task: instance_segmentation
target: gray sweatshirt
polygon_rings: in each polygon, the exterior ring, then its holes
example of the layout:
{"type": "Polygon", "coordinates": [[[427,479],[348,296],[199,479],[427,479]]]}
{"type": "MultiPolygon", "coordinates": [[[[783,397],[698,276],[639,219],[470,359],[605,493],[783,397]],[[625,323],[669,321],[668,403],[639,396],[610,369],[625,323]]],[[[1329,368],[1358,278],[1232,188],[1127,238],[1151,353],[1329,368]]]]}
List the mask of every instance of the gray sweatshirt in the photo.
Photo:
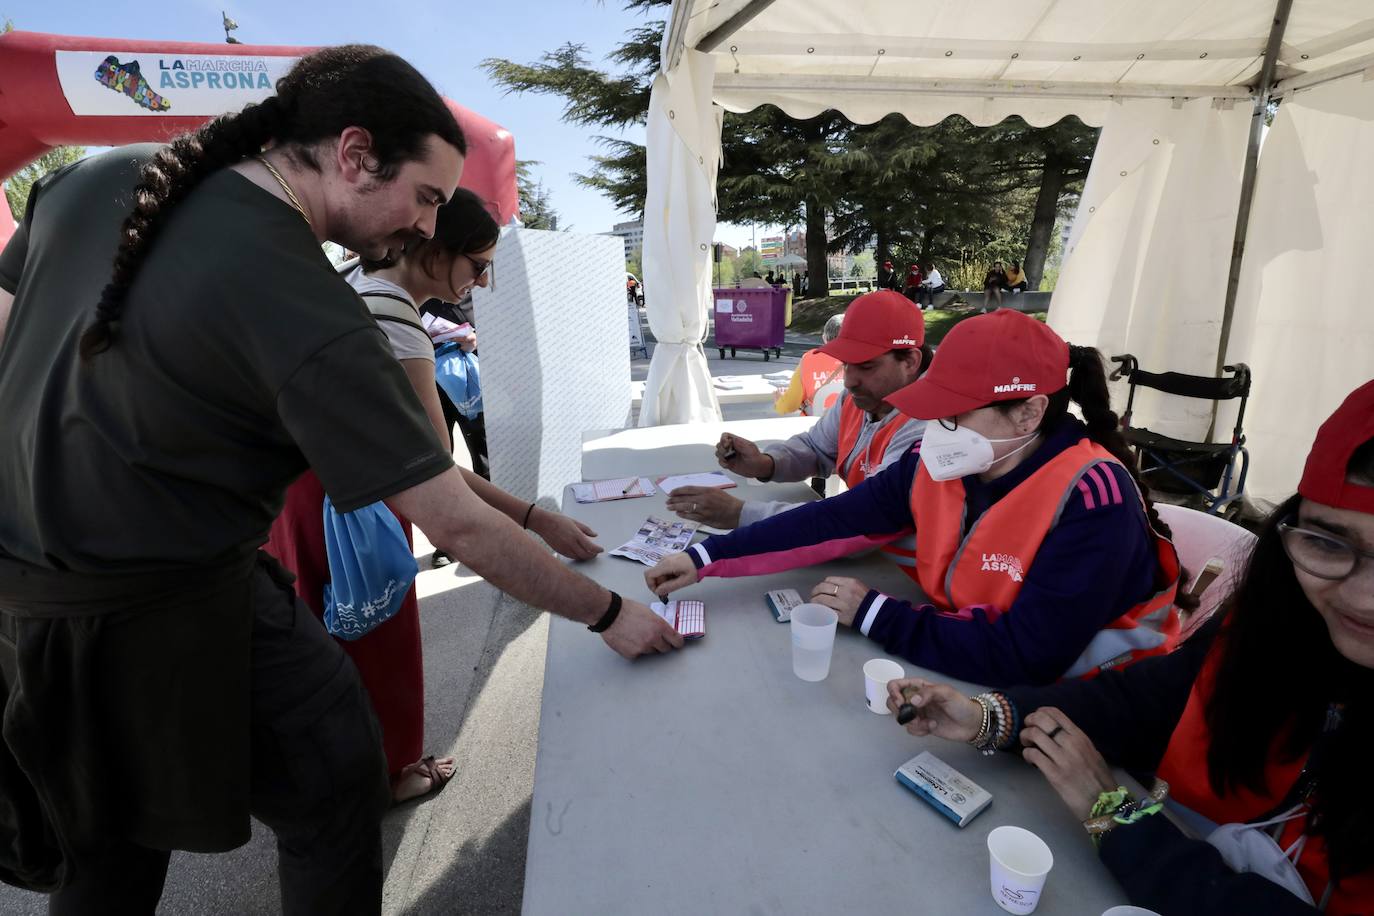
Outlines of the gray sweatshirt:
{"type": "MultiPolygon", "coordinates": [[[[893,423],[902,424],[890,441],[875,472],[882,470],[894,463],[922,437],[926,422],[909,418],[893,410],[875,423],[866,412],[856,446],[841,467],[837,468],[841,409],[839,401],[808,431],[763,450],[774,459],[775,469],[771,481],[794,482],[846,472],[854,456],[861,455],[878,431],[893,423]]],[[[741,510],[741,527],[790,509],[799,504],[782,501],[746,501],[741,510]]]]}

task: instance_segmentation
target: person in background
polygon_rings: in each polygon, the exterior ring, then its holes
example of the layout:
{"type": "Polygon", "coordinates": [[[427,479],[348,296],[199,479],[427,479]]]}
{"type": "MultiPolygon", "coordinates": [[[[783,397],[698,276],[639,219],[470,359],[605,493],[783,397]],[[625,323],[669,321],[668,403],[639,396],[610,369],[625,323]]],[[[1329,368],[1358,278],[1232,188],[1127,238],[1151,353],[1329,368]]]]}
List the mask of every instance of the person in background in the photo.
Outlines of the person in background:
{"type": "MultiPolygon", "coordinates": [[[[922,377],[886,399],[905,416],[928,420],[918,447],[844,494],[790,510],[669,556],[645,576],[652,591],[661,596],[708,576],[751,576],[820,563],[915,533],[915,578],[927,600],[917,604],[874,590],[853,577],[829,576],[812,590],[812,600],[835,609],[840,621],[918,665],[981,684],[1045,683],[1079,677],[1172,650],[1178,639],[1181,568],[1168,531],[1149,502],[1109,401],[1102,356],[1093,348],[1071,347],[1043,323],[1014,310],[1004,309],[955,324],[922,377]],[[1085,421],[1068,413],[1070,400],[1079,406],[1085,421]]],[[[854,322],[851,306],[840,340],[854,322]]]]}
{"type": "Polygon", "coordinates": [[[802,274],[798,271],[794,271],[792,275],[791,282],[794,299],[801,299],[803,294],[802,283],[802,274]]]}
{"type": "Polygon", "coordinates": [[[1022,269],[1019,261],[1013,260],[1010,267],[1006,272],[1006,282],[1004,287],[1005,291],[1015,294],[1028,290],[1028,282],[1022,269]]]}
{"type": "Polygon", "coordinates": [[[1374,714],[1374,381],[1354,391],[1318,431],[1295,495],[1276,508],[1264,523],[1242,576],[1220,611],[1176,651],[1091,680],[1011,689],[970,699],[949,685],[912,678],[889,682],[889,708],[911,701],[919,712],[908,731],[1017,752],[1044,775],[1089,835],[1132,903],[1172,916],[1237,914],[1354,916],[1369,913],[1374,899],[1374,802],[1368,790],[1369,734],[1374,714]],[[1109,766],[1159,777],[1149,798],[1136,799],[1119,786],[1109,766]],[[1182,827],[1160,815],[1161,801],[1182,827]],[[985,706],[991,711],[989,729],[981,730],[985,706]]]}
{"type": "Polygon", "coordinates": [[[776,283],[775,275],[773,271],[769,270],[764,278],[767,284],[772,285],[776,283]]]}
{"type": "MultiPolygon", "coordinates": [[[[808,431],[761,451],[754,442],[731,434],[722,435],[716,451],[719,464],[731,472],[767,481],[800,481],[837,472],[851,488],[901,460],[919,440],[926,424],[900,412],[885,400],[920,377],[933,354],[925,342],[923,317],[905,298],[892,291],[878,291],[856,297],[845,314],[837,336],[819,350],[843,364],[845,396],[808,431]]],[[[797,507],[797,503],[744,501],[716,488],[682,487],[670,492],[666,506],[681,517],[723,528],[748,525],[797,507]]],[[[883,545],[888,557],[914,578],[914,542],[908,537],[883,545]]]]}
{"type": "MultiPolygon", "coordinates": [[[[460,187],[438,211],[432,237],[409,243],[400,256],[344,263],[339,272],[362,297],[442,442],[451,449],[449,430],[436,395],[434,349],[415,302],[431,299],[461,301],[474,286],[484,285],[500,230],[479,197],[460,187]]],[[[381,726],[393,801],[402,802],[441,787],[453,774],[454,758],[424,756],[424,688],[420,620],[416,586],[412,584],[395,616],[360,638],[338,641],[357,668],[381,726]]],[[[324,490],[317,476],[307,470],[288,490],[285,505],[273,524],[265,549],[296,575],[295,592],[317,617],[324,618],[324,588],[330,579],[323,520],[324,490]]],[[[590,559],[602,549],[589,539],[595,533],[565,516],[535,508],[527,524],[557,550],[574,559],[590,559]]],[[[513,519],[524,514],[528,504],[498,489],[477,473],[462,470],[466,482],[485,503],[513,519]]],[[[400,519],[409,541],[412,526],[400,519]]]]}
{"type": "Polygon", "coordinates": [[[913,303],[917,303],[919,292],[923,278],[922,272],[918,263],[911,263],[902,283],[902,294],[913,303]]]}
{"type": "MultiPolygon", "coordinates": [[[[799,411],[804,416],[821,415],[832,406],[843,392],[843,365],[837,359],[824,353],[821,348],[812,348],[803,354],[787,388],[776,392],[774,407],[779,416],[799,411]],[[818,404],[817,393],[824,391],[818,404]]],[[[835,314],[828,319],[822,330],[822,345],[827,344],[838,335],[844,314],[835,314]]]]}
{"type": "Polygon", "coordinates": [[[877,273],[877,289],[890,289],[894,286],[895,272],[893,264],[889,259],[882,262],[877,273]]]}
{"type": "MultiPolygon", "coordinates": [[[[455,425],[464,441],[475,473],[490,481],[490,469],[484,412],[479,412],[474,416],[470,417],[460,411],[441,385],[436,387],[445,422],[451,438],[455,425]]],[[[419,308],[422,316],[433,315],[458,325],[467,324],[473,328],[473,333],[459,342],[464,352],[476,353],[478,340],[472,293],[468,292],[459,303],[448,303],[436,298],[429,299],[419,308]]],[[[436,551],[436,565],[444,565],[449,561],[445,558],[441,563],[436,551]]]]}
{"type": "Polygon", "coordinates": [[[983,283],[984,302],[982,312],[986,313],[1000,307],[1002,302],[1002,295],[1007,283],[1007,274],[1001,261],[994,261],[985,276],[983,283]]]}
{"type": "Polygon", "coordinates": [[[925,309],[933,308],[934,298],[947,288],[938,269],[932,264],[929,268],[928,272],[918,287],[918,303],[925,309]]]}

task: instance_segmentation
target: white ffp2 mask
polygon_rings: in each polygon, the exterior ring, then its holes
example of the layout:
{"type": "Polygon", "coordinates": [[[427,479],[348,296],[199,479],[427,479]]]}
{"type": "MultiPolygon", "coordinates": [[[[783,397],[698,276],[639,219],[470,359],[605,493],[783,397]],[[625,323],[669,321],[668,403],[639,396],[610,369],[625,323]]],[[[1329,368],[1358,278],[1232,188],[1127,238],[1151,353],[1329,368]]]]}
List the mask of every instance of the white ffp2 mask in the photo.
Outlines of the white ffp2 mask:
{"type": "Polygon", "coordinates": [[[1011,457],[1032,444],[1039,432],[1033,432],[1023,436],[1004,439],[989,439],[963,425],[950,430],[940,421],[932,421],[926,425],[921,444],[921,462],[934,481],[945,481],[985,472],[997,463],[1011,457]],[[1000,458],[994,458],[993,444],[1024,440],[1029,441],[1000,458]]]}

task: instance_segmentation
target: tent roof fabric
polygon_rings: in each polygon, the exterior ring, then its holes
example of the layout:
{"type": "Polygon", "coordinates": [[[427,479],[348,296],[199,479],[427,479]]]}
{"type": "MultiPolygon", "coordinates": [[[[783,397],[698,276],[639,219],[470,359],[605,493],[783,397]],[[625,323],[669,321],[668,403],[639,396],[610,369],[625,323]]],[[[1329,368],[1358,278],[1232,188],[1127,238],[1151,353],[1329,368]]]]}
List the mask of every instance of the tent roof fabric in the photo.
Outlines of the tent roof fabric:
{"type": "MultiPolygon", "coordinates": [[[[954,112],[986,125],[1016,113],[1044,125],[1071,113],[1100,126],[1113,98],[1149,97],[1247,99],[1257,78],[1275,10],[1275,0],[926,0],[916,5],[907,0],[776,0],[676,0],[665,44],[665,63],[674,63],[680,46],[692,49],[740,10],[764,8],[710,51],[716,65],[714,100],[728,110],[745,111],[770,102],[797,118],[836,107],[853,120],[868,123],[896,110],[917,123],[933,123],[954,112]]],[[[1280,81],[1311,80],[1313,74],[1354,72],[1374,65],[1374,9],[1367,0],[1294,0],[1279,57],[1280,81]]]]}

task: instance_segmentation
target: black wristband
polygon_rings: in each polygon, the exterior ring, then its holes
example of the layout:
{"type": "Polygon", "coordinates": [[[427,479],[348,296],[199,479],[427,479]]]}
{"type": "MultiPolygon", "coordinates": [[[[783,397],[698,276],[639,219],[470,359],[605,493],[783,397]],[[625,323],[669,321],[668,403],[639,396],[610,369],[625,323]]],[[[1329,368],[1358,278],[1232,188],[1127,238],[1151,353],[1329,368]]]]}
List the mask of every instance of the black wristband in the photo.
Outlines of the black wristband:
{"type": "Polygon", "coordinates": [[[612,590],[610,603],[608,609],[597,622],[588,626],[589,630],[594,633],[601,633],[608,629],[616,620],[622,608],[622,597],[612,590]]]}
{"type": "Polygon", "coordinates": [[[522,522],[522,529],[528,530],[529,521],[533,511],[536,507],[536,503],[532,502],[529,506],[522,522]]]}

